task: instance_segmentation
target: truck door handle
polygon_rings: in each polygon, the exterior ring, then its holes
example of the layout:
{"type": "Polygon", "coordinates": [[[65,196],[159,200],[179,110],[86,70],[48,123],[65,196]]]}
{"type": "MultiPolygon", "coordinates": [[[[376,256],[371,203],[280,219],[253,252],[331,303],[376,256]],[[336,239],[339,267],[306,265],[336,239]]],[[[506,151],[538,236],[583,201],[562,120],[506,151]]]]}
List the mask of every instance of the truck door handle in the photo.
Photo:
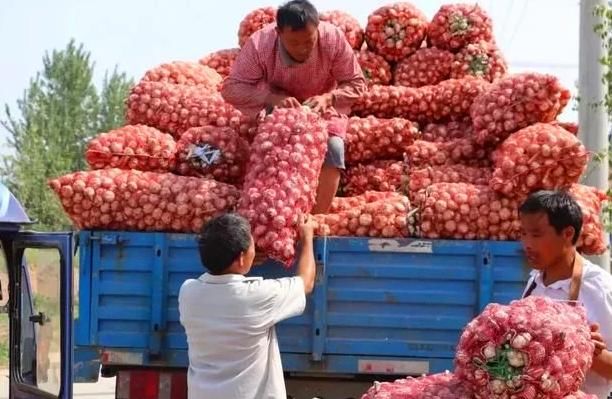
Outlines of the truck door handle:
{"type": "Polygon", "coordinates": [[[29,321],[35,323],[37,323],[42,326],[46,323],[50,321],[49,319],[44,313],[40,312],[39,311],[38,315],[33,315],[29,317],[29,321]]]}

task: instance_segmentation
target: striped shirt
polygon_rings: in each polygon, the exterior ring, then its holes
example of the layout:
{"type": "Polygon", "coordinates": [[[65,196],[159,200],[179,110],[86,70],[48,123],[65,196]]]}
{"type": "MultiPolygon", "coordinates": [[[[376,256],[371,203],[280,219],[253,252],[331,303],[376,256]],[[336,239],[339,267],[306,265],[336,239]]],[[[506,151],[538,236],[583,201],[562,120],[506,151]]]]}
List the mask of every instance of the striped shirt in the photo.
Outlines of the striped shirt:
{"type": "Polygon", "coordinates": [[[297,63],[290,58],[281,44],[274,24],[270,24],[252,35],[240,52],[227,79],[223,83],[222,92],[223,98],[245,114],[252,116],[256,115],[266,106],[265,99],[271,92],[280,93],[294,97],[301,102],[311,97],[332,92],[333,104],[336,111],[341,114],[348,114],[353,103],[366,89],[366,82],[356,56],[340,30],[333,25],[325,22],[320,22],[318,28],[318,39],[314,49],[309,58],[304,63],[297,63]]]}

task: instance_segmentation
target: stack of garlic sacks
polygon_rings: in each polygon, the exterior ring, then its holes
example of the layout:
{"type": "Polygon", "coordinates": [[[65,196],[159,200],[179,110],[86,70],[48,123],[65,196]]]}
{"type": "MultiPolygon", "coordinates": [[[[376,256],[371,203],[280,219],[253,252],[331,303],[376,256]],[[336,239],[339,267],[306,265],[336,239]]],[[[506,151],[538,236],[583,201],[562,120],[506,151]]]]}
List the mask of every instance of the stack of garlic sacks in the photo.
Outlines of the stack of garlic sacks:
{"type": "Polygon", "coordinates": [[[514,301],[508,305],[490,304],[473,320],[466,326],[458,343],[455,358],[455,371],[414,378],[401,379],[390,382],[376,383],[363,395],[361,399],[424,399],[429,398],[452,399],[597,399],[596,395],[585,394],[579,390],[585,380],[585,375],[592,365],[594,348],[584,308],[544,297],[531,296],[525,299],[514,301]]]}
{"type": "MultiPolygon", "coordinates": [[[[595,254],[604,251],[600,213],[605,194],[577,183],[587,164],[587,153],[576,137],[577,126],[555,120],[571,97],[554,76],[529,73],[508,76],[506,63],[494,40],[491,20],[478,5],[452,4],[443,6],[430,21],[410,3],[394,3],[373,11],[364,30],[356,19],[341,11],[322,12],[321,19],[339,26],[354,49],[371,88],[355,103],[348,127],[346,146],[347,167],[341,190],[328,215],[316,215],[318,235],[346,236],[508,240],[518,238],[518,204],[534,189],[568,188],[583,208],[586,223],[579,244],[582,253],[595,254]]],[[[127,102],[127,126],[100,135],[89,143],[86,156],[91,169],[54,179],[50,183],[77,228],[154,231],[197,232],[213,215],[236,210],[250,220],[258,249],[288,265],[294,256],[295,223],[299,212],[308,212],[313,206],[318,173],[325,151],[326,134],[319,117],[307,110],[277,110],[260,122],[251,121],[220,97],[219,88],[241,48],[219,50],[195,62],[171,62],[150,70],[132,89],[127,102]]],[[[249,13],[239,25],[239,46],[256,30],[274,22],[276,9],[267,6],[249,13]]]]}

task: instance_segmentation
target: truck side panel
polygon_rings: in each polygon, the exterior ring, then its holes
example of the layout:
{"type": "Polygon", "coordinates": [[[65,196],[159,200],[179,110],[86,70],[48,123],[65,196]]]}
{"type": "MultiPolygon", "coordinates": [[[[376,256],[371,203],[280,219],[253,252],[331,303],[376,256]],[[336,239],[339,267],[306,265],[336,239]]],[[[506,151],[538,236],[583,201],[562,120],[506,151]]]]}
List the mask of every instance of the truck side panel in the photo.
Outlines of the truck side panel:
{"type": "MultiPolygon", "coordinates": [[[[317,239],[315,246],[318,274],[315,290],[309,300],[304,315],[283,322],[277,328],[285,369],[290,372],[355,373],[403,374],[440,371],[451,367],[455,344],[463,326],[489,302],[507,302],[519,296],[527,274],[519,244],[513,242],[396,240],[357,238],[317,239]]],[[[102,364],[187,367],[186,339],[178,314],[178,292],[184,280],[197,277],[202,271],[194,235],[122,232],[81,232],[80,301],[77,329],[78,346],[101,351],[102,364]]],[[[293,271],[269,264],[254,268],[253,273],[268,278],[291,275],[293,271]]]]}

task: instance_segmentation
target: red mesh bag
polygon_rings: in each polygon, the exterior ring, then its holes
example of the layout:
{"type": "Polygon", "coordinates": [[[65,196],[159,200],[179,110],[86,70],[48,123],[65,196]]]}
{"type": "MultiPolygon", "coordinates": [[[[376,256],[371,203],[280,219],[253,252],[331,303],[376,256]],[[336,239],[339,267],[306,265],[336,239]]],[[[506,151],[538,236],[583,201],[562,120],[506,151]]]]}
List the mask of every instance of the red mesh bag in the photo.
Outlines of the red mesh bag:
{"type": "Polygon", "coordinates": [[[369,16],[365,34],[368,47],[389,61],[398,61],[413,53],[416,49],[420,48],[426,34],[428,22],[426,16],[411,3],[403,2],[399,2],[378,8],[369,16]]]}
{"type": "Polygon", "coordinates": [[[560,399],[577,392],[584,380],[585,375],[591,366],[594,349],[584,308],[544,297],[531,296],[525,299],[514,301],[508,305],[490,304],[465,327],[458,344],[455,361],[457,377],[479,398],[534,398],[538,397],[560,399]]]}
{"type": "Polygon", "coordinates": [[[415,194],[433,184],[440,183],[466,183],[476,185],[488,185],[492,175],[492,171],[490,168],[478,167],[474,167],[457,164],[453,165],[434,166],[417,169],[413,169],[408,172],[408,186],[411,197],[415,194]]]}
{"type": "Polygon", "coordinates": [[[482,78],[492,82],[496,81],[506,75],[508,68],[506,61],[501,52],[495,44],[483,41],[481,42],[469,44],[457,53],[451,65],[450,72],[450,77],[455,79],[467,76],[472,76],[482,78]]]}
{"type": "Polygon", "coordinates": [[[415,378],[399,379],[393,382],[375,382],[373,386],[363,395],[361,399],[473,399],[472,395],[452,373],[448,372],[415,378]]]}
{"type": "Polygon", "coordinates": [[[276,21],[276,13],[277,11],[275,7],[263,7],[254,10],[247,14],[240,23],[238,32],[239,46],[242,47],[252,34],[263,28],[267,25],[276,21]]]}
{"type": "Polygon", "coordinates": [[[87,161],[91,169],[121,168],[119,169],[135,169],[144,171],[163,172],[171,171],[175,166],[176,144],[172,136],[161,132],[154,128],[143,125],[127,125],[99,135],[89,142],[85,154],[87,161]]]}
{"type": "Polygon", "coordinates": [[[430,123],[425,126],[422,131],[422,139],[426,141],[443,143],[455,139],[471,138],[473,133],[471,120],[466,121],[453,121],[446,123],[430,123]]]}
{"type": "Polygon", "coordinates": [[[225,49],[214,52],[206,56],[199,61],[200,64],[207,66],[215,70],[220,76],[224,78],[230,75],[231,68],[239,53],[241,49],[237,48],[233,48],[231,49],[225,49]]]}
{"type": "Polygon", "coordinates": [[[249,220],[253,229],[253,236],[257,247],[263,250],[265,254],[288,265],[294,257],[295,252],[294,244],[297,236],[296,225],[299,213],[309,213],[314,205],[319,174],[323,163],[327,146],[326,124],[314,113],[303,107],[299,109],[277,109],[260,123],[256,136],[252,144],[248,170],[245,179],[238,211],[249,220]]]}
{"type": "Polygon", "coordinates": [[[359,116],[367,116],[372,115],[382,118],[400,117],[419,122],[433,122],[447,120],[457,120],[462,119],[469,115],[470,109],[475,98],[485,91],[490,84],[484,80],[471,77],[457,80],[451,79],[432,86],[424,86],[416,88],[397,86],[384,86],[374,85],[356,101],[353,107],[353,112],[359,116]]]}
{"type": "Polygon", "coordinates": [[[241,137],[230,128],[220,128],[209,126],[192,128],[186,131],[177,142],[177,170],[180,174],[185,175],[212,178],[216,180],[228,183],[239,184],[243,179],[249,154],[249,146],[247,141],[241,137]]]}
{"type": "Polygon", "coordinates": [[[588,160],[588,153],[578,138],[560,127],[551,124],[537,123],[521,130],[513,134],[500,145],[492,154],[494,169],[493,177],[490,183],[491,188],[505,196],[519,198],[526,197],[530,192],[542,189],[554,189],[567,188],[577,182],[586,168],[588,160]]]}
{"type": "Polygon", "coordinates": [[[582,230],[577,245],[578,250],[585,255],[598,255],[605,252],[607,245],[603,235],[607,233],[601,219],[604,203],[608,199],[606,193],[596,188],[577,184],[570,186],[569,193],[578,203],[581,208],[583,215],[583,223],[582,230]]]}
{"type": "Polygon", "coordinates": [[[398,63],[395,68],[394,75],[394,84],[409,87],[419,87],[429,85],[434,85],[450,78],[451,66],[454,60],[454,55],[447,51],[434,48],[422,48],[398,63]]]}
{"type": "Polygon", "coordinates": [[[344,34],[348,42],[353,49],[357,50],[361,49],[364,39],[364,32],[360,25],[358,20],[346,12],[338,10],[334,10],[332,11],[322,12],[319,16],[320,20],[328,22],[338,27],[344,34]]]}
{"type": "Polygon", "coordinates": [[[369,85],[387,85],[391,83],[392,77],[392,72],[390,64],[381,56],[369,50],[363,50],[359,51],[354,51],[360,65],[365,78],[369,85]]]}
{"type": "Polygon", "coordinates": [[[581,391],[578,391],[578,392],[570,394],[567,396],[563,398],[566,399],[596,399],[598,398],[597,395],[589,394],[587,394],[581,391]]]}
{"type": "Polygon", "coordinates": [[[77,228],[84,229],[97,229],[182,232],[186,233],[199,232],[205,222],[218,214],[232,210],[238,201],[239,191],[231,185],[205,179],[179,176],[168,173],[158,173],[116,169],[105,169],[93,171],[72,173],[50,181],[50,186],[59,197],[64,209],[77,228]]]}
{"type": "Polygon", "coordinates": [[[401,189],[405,166],[402,161],[383,160],[379,160],[368,164],[360,164],[347,168],[342,180],[343,186],[343,193],[348,196],[354,196],[362,194],[367,191],[397,191],[401,189]]]}
{"type": "Polygon", "coordinates": [[[538,122],[553,122],[568,102],[571,96],[569,91],[562,86],[557,78],[551,75],[546,75],[535,73],[522,73],[502,78],[491,85],[489,89],[475,99],[470,111],[474,127],[474,131],[477,142],[495,144],[507,138],[511,133],[538,122]]]}
{"type": "Polygon", "coordinates": [[[398,193],[383,192],[379,191],[367,191],[362,194],[356,196],[346,197],[335,197],[332,202],[329,212],[330,214],[339,213],[343,211],[349,210],[353,208],[361,206],[367,203],[374,202],[386,199],[396,194],[402,195],[398,193]]]}
{"type": "Polygon", "coordinates": [[[410,203],[407,197],[397,193],[377,193],[373,195],[368,194],[345,201],[355,204],[351,209],[338,210],[336,205],[335,213],[314,215],[316,225],[315,234],[321,236],[350,236],[373,237],[404,237],[408,236],[407,216],[410,209],[410,203]]]}
{"type": "MultiPolygon", "coordinates": [[[[361,399],[437,399],[472,399],[476,398],[467,388],[463,387],[462,382],[450,373],[439,374],[442,375],[448,375],[449,382],[443,381],[447,378],[442,378],[435,375],[417,378],[410,378],[402,379],[391,382],[375,383],[361,399]]],[[[579,391],[565,397],[564,399],[597,399],[597,396],[588,394],[579,391]]],[[[522,398],[520,395],[516,398],[522,398]]]]}
{"type": "Polygon", "coordinates": [[[132,124],[144,124],[172,134],[177,140],[188,128],[203,126],[231,127],[243,137],[249,137],[252,127],[251,122],[232,106],[224,101],[220,94],[195,86],[178,85],[158,82],[141,82],[133,87],[127,101],[127,123],[132,124]]]}
{"type": "Polygon", "coordinates": [[[203,86],[212,90],[216,90],[223,79],[215,70],[207,66],[198,63],[190,62],[181,62],[165,63],[146,72],[142,81],[168,83],[193,86],[203,86]]]}
{"type": "Polygon", "coordinates": [[[445,142],[431,142],[420,140],[415,141],[412,145],[407,148],[405,156],[406,163],[412,168],[441,165],[461,164],[480,167],[489,166],[488,151],[484,148],[479,147],[470,139],[455,139],[445,142]]]}
{"type": "Polygon", "coordinates": [[[423,237],[435,239],[441,238],[446,239],[510,240],[517,239],[520,228],[520,223],[518,217],[518,203],[511,199],[501,197],[487,186],[480,186],[464,183],[438,183],[432,185],[416,194],[416,203],[420,209],[420,227],[423,237]]]}
{"type": "Polygon", "coordinates": [[[371,116],[366,118],[353,117],[349,119],[346,136],[346,161],[350,163],[372,161],[376,159],[402,159],[404,153],[407,147],[413,143],[415,139],[419,137],[419,131],[417,126],[411,122],[407,120],[399,118],[387,119],[381,119],[371,116]]]}
{"type": "Polygon", "coordinates": [[[557,125],[563,128],[574,135],[578,136],[578,131],[579,127],[577,123],[571,122],[554,121],[549,123],[556,125],[557,125]]]}
{"type": "Polygon", "coordinates": [[[475,4],[448,4],[442,6],[436,14],[429,25],[427,34],[429,43],[432,46],[453,51],[459,50],[472,43],[476,43],[482,41],[493,42],[493,31],[491,19],[484,10],[475,4]]]}

